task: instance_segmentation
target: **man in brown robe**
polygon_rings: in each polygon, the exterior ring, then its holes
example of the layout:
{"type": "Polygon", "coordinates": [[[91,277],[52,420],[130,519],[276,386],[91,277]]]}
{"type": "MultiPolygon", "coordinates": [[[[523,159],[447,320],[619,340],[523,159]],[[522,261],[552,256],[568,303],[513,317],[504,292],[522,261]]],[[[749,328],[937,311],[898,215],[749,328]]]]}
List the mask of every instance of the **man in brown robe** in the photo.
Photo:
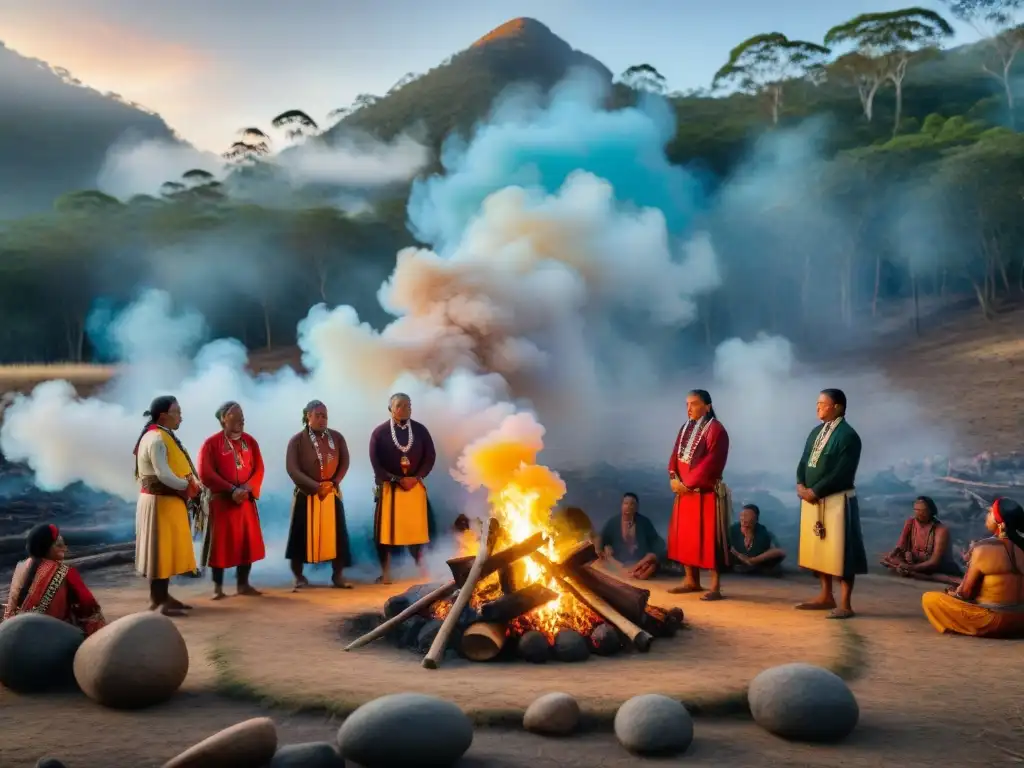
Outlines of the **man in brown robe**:
{"type": "Polygon", "coordinates": [[[332,587],[347,589],[352,587],[343,579],[343,570],[352,564],[340,485],[350,466],[350,456],[345,439],[339,432],[328,428],[328,410],[321,401],[313,400],[303,408],[302,430],[289,440],[286,455],[286,469],[295,486],[289,533],[285,554],[291,564],[296,589],[308,586],[309,582],[303,574],[303,564],[331,561],[333,566],[332,587]]]}
{"type": "Polygon", "coordinates": [[[424,425],[411,419],[412,407],[408,394],[396,393],[389,400],[390,419],[374,430],[370,437],[369,452],[376,482],[374,529],[382,571],[377,583],[390,583],[391,552],[396,548],[406,547],[422,570],[423,546],[429,543],[433,534],[433,516],[424,481],[434,467],[436,454],[430,433],[424,425]]]}

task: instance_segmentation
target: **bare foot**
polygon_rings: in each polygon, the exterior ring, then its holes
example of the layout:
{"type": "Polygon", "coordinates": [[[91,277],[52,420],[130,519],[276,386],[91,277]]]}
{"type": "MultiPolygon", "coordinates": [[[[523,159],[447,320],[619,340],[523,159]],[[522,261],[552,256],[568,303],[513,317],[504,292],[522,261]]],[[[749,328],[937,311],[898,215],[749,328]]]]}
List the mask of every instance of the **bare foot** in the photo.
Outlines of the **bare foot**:
{"type": "Polygon", "coordinates": [[[238,595],[245,596],[262,596],[262,592],[252,587],[251,585],[246,584],[244,585],[239,585],[236,591],[238,595]]]}
{"type": "Polygon", "coordinates": [[[305,588],[309,586],[309,582],[307,578],[303,576],[298,576],[294,578],[293,587],[295,591],[305,588]]]}
{"type": "Polygon", "coordinates": [[[825,601],[819,600],[812,601],[798,604],[795,607],[796,610],[811,611],[821,611],[836,609],[836,604],[834,600],[829,600],[825,601]]]}
{"type": "Polygon", "coordinates": [[[332,580],[331,584],[332,588],[343,589],[353,589],[353,585],[343,580],[332,580]]]}
{"type": "Polygon", "coordinates": [[[385,572],[375,580],[375,583],[378,584],[388,585],[392,584],[391,578],[389,573],[385,572]]]}
{"type": "Polygon", "coordinates": [[[702,587],[698,584],[690,584],[685,583],[669,588],[667,591],[671,594],[690,594],[702,591],[702,587]]]}
{"type": "Polygon", "coordinates": [[[716,590],[717,591],[710,591],[703,595],[699,600],[709,602],[720,601],[724,599],[724,597],[721,592],[716,590]]]}
{"type": "Polygon", "coordinates": [[[192,610],[193,606],[185,604],[175,598],[168,596],[165,604],[170,607],[176,610],[192,610]]]}
{"type": "Polygon", "coordinates": [[[217,588],[219,589],[215,589],[213,597],[211,599],[215,601],[221,600],[226,598],[228,596],[222,591],[224,590],[217,588]]]}
{"type": "Polygon", "coordinates": [[[159,608],[159,611],[162,615],[170,617],[183,617],[187,614],[182,610],[165,603],[164,605],[159,608]]]}

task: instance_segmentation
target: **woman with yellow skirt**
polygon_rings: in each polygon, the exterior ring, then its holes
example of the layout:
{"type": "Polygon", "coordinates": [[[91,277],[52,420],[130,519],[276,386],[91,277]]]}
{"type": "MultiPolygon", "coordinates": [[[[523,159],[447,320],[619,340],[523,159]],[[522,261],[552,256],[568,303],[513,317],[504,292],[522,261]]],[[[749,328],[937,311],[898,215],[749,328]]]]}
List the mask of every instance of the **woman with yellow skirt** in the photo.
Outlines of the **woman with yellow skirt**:
{"type": "Polygon", "coordinates": [[[1024,518],[1024,511],[1018,503],[1009,499],[995,499],[988,513],[985,526],[996,535],[976,543],[971,549],[967,574],[958,587],[952,587],[946,592],[928,592],[922,596],[922,606],[927,619],[938,632],[989,638],[1024,638],[1024,518]]]}
{"type": "Polygon", "coordinates": [[[136,570],[150,580],[150,608],[169,616],[180,616],[191,607],[169,595],[169,581],[174,576],[195,572],[196,563],[187,502],[199,496],[201,489],[192,461],[175,434],[182,421],[181,407],[171,395],[155,398],[145,415],[148,419],[135,446],[135,476],[141,487],[136,512],[136,570]]]}

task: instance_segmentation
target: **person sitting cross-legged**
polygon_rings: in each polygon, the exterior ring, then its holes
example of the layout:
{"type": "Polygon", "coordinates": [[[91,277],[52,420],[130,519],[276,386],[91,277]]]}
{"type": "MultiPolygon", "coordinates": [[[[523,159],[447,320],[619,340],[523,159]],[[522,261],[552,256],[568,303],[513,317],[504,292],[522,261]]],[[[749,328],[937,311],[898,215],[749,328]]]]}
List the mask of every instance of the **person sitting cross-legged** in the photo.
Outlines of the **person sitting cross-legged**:
{"type": "Polygon", "coordinates": [[[733,571],[738,574],[755,575],[781,575],[781,565],[787,556],[773,534],[759,522],[760,510],[756,504],[747,504],[741,510],[738,522],[731,526],[729,536],[731,554],[737,559],[733,571]]]}

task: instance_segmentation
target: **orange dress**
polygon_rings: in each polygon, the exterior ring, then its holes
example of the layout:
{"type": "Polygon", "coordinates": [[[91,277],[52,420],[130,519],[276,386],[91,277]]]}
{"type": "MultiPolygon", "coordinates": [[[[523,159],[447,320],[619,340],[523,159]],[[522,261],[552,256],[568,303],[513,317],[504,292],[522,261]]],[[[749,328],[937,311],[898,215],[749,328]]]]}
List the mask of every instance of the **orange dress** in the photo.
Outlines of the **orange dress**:
{"type": "Polygon", "coordinates": [[[3,618],[7,620],[17,615],[34,612],[41,613],[64,621],[80,628],[89,636],[107,624],[98,603],[76,569],[60,561],[45,559],[40,561],[26,597],[19,607],[16,603],[29,574],[33,560],[21,561],[15,569],[3,618]]]}
{"type": "Polygon", "coordinates": [[[938,632],[990,638],[1024,638],[1024,575],[1016,561],[1015,548],[1000,540],[977,545],[971,555],[968,579],[974,571],[981,574],[980,586],[976,597],[972,602],[941,592],[927,592],[922,597],[922,606],[927,619],[938,632]]]}

